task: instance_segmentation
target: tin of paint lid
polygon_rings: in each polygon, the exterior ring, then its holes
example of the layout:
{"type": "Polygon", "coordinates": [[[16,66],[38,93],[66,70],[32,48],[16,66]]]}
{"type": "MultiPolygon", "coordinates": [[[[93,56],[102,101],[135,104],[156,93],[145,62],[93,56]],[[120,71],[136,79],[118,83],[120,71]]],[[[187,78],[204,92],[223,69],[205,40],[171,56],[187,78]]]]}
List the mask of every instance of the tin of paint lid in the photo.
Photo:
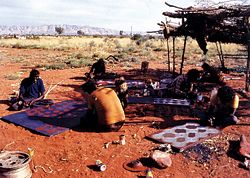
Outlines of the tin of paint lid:
{"type": "Polygon", "coordinates": [[[146,178],[153,178],[153,174],[151,169],[147,169],[146,174],[146,178]]]}
{"type": "Polygon", "coordinates": [[[106,165],[101,162],[100,160],[96,160],[96,164],[99,170],[101,171],[105,171],[106,169],[106,165]]]}
{"type": "Polygon", "coordinates": [[[120,143],[121,145],[125,145],[126,144],[125,135],[120,135],[120,143]]]}

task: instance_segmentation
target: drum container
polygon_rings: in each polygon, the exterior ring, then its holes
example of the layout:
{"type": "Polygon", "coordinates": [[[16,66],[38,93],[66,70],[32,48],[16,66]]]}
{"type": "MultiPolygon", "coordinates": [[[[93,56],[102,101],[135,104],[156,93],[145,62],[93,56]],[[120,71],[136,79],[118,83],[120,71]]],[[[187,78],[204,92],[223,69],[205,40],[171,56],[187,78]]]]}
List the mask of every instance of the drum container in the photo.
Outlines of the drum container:
{"type": "Polygon", "coordinates": [[[30,178],[32,175],[31,168],[30,170],[29,164],[31,157],[26,153],[19,151],[5,151],[1,153],[0,154],[0,178],[30,178]]]}

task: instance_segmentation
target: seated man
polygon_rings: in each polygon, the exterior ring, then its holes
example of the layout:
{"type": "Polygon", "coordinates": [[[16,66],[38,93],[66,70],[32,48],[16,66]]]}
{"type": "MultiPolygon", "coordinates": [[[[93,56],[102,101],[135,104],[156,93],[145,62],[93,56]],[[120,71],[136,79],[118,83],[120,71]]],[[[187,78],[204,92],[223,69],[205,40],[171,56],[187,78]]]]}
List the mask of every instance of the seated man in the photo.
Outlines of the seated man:
{"type": "Polygon", "coordinates": [[[145,89],[143,91],[143,96],[149,96],[156,97],[158,92],[154,90],[158,88],[159,88],[159,82],[154,81],[150,78],[149,78],[145,80],[145,89]]]}
{"type": "Polygon", "coordinates": [[[164,93],[163,92],[163,96],[166,95],[166,97],[183,98],[190,97],[192,94],[192,85],[195,81],[196,83],[200,77],[200,72],[196,69],[192,69],[188,71],[186,75],[180,75],[170,82],[171,83],[166,84],[166,89],[164,93]]]}
{"type": "Polygon", "coordinates": [[[213,67],[206,63],[203,63],[202,68],[203,69],[201,79],[200,81],[203,82],[213,83],[222,84],[224,83],[220,72],[219,70],[213,67]]]}
{"type": "Polygon", "coordinates": [[[101,57],[98,61],[93,64],[90,70],[90,72],[85,74],[85,76],[86,74],[88,78],[99,78],[104,75],[106,71],[105,67],[105,63],[103,59],[101,57]]]}
{"type": "Polygon", "coordinates": [[[207,118],[211,125],[216,126],[224,126],[236,124],[238,121],[237,117],[234,115],[238,107],[239,103],[239,98],[238,96],[231,87],[227,86],[223,86],[218,89],[214,89],[211,94],[210,100],[210,104],[207,115],[208,116],[207,118]]]}
{"type": "Polygon", "coordinates": [[[12,108],[15,110],[20,110],[24,107],[31,107],[37,102],[42,99],[43,99],[45,92],[45,88],[43,82],[41,78],[39,78],[39,71],[35,69],[33,69],[30,73],[29,77],[22,80],[19,91],[19,95],[16,102],[12,105],[12,108]]]}
{"type": "Polygon", "coordinates": [[[128,103],[127,99],[128,95],[128,88],[127,83],[124,78],[125,77],[121,77],[116,79],[115,80],[115,90],[119,99],[120,99],[120,101],[124,109],[127,107],[128,103]]]}
{"type": "Polygon", "coordinates": [[[84,92],[84,97],[86,97],[88,102],[88,110],[86,118],[86,122],[90,123],[91,124],[99,130],[102,131],[118,131],[123,125],[125,121],[125,114],[119,99],[117,95],[113,89],[100,87],[102,88],[97,88],[95,83],[91,80],[88,80],[85,84],[81,85],[84,92]]]}

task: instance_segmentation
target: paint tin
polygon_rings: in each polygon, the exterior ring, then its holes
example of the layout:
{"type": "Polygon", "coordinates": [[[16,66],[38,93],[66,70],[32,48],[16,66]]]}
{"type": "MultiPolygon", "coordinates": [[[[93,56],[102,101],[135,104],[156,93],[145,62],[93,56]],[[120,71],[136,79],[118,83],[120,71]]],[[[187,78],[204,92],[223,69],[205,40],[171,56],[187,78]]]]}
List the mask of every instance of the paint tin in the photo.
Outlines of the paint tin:
{"type": "Polygon", "coordinates": [[[28,148],[28,153],[31,158],[33,157],[34,153],[34,149],[32,148],[28,148]]]}
{"type": "Polygon", "coordinates": [[[105,171],[106,169],[106,165],[101,162],[103,161],[97,160],[96,161],[96,165],[100,171],[105,171]]]}
{"type": "Polygon", "coordinates": [[[125,135],[120,135],[120,143],[121,145],[125,145],[126,144],[125,135]]]}
{"type": "Polygon", "coordinates": [[[146,174],[146,178],[153,178],[153,174],[151,169],[147,169],[146,174]]]}
{"type": "Polygon", "coordinates": [[[30,156],[26,153],[18,151],[4,151],[0,153],[0,178],[31,178],[32,176],[32,172],[29,166],[29,163],[31,160],[30,156]]]}

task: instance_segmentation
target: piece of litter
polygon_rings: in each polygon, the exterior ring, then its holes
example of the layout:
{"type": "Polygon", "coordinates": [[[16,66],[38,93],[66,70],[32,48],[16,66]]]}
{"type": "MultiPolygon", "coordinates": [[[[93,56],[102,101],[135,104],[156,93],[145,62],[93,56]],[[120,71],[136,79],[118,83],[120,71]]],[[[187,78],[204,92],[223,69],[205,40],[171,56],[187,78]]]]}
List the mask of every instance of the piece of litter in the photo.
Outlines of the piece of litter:
{"type": "Polygon", "coordinates": [[[110,142],[106,142],[105,144],[104,142],[104,147],[106,150],[109,146],[110,142]]]}

